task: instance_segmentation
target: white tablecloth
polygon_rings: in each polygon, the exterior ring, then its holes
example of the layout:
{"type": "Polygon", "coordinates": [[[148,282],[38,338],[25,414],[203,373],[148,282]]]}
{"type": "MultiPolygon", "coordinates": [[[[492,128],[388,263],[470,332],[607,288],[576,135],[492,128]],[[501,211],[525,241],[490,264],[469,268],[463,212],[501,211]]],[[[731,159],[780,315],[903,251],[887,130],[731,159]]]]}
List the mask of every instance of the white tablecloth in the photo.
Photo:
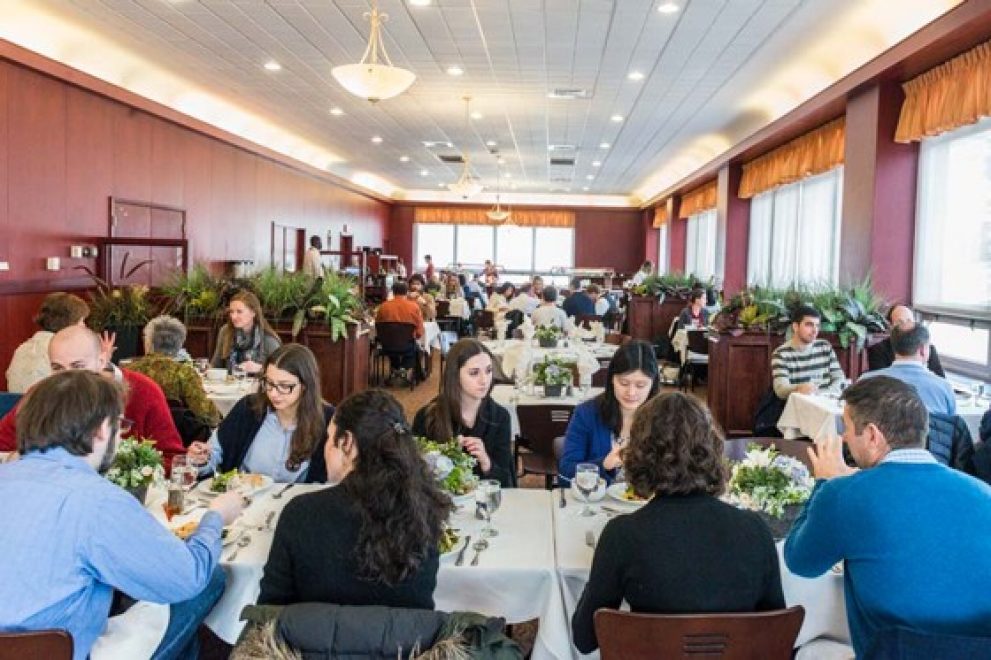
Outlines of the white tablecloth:
{"type": "MultiPolygon", "coordinates": [[[[782,560],[783,542],[778,547],[783,591],[787,606],[802,605],[806,610],[806,616],[796,642],[797,647],[816,637],[825,636],[849,643],[849,632],[846,617],[842,576],[830,572],[818,578],[804,579],[790,573],[782,560]]],[[[556,507],[557,497],[555,492],[554,528],[557,565],[562,587],[568,627],[588,579],[594,550],[585,543],[585,531],[591,530],[597,540],[608,518],[602,514],[587,518],[578,516],[582,504],[569,494],[567,507],[556,507]]],[[[624,510],[630,507],[608,497],[600,504],[607,504],[610,508],[624,510]]],[[[583,655],[572,647],[575,658],[598,658],[598,653],[583,655]]],[[[663,552],[658,554],[658,561],[663,561],[663,552]]],[[[592,504],[593,509],[600,510],[600,505],[592,504]]]]}
{"type": "MultiPolygon", "coordinates": [[[[567,397],[557,397],[547,398],[537,394],[527,394],[523,392],[517,392],[512,385],[495,385],[492,390],[491,395],[494,401],[508,410],[511,418],[512,437],[516,437],[520,432],[517,411],[517,405],[536,405],[561,404],[576,406],[583,401],[595,397],[605,389],[598,387],[590,388],[583,394],[579,388],[573,388],[573,396],[567,397]]],[[[541,390],[538,386],[535,391],[541,390]]]]}
{"type": "Polygon", "coordinates": [[[424,352],[429,355],[432,348],[440,349],[440,329],[439,324],[435,321],[424,321],[424,335],[418,339],[419,346],[424,352]]]}
{"type": "Polygon", "coordinates": [[[580,342],[569,342],[568,346],[562,345],[556,348],[542,348],[536,345],[536,341],[510,340],[483,342],[493,355],[502,374],[508,378],[512,378],[518,365],[527,361],[531,366],[542,361],[547,355],[574,361],[579,365],[579,371],[588,373],[589,377],[601,368],[600,359],[612,359],[618,346],[609,344],[584,344],[580,342]]]}
{"type": "Polygon", "coordinates": [[[464,298],[457,298],[448,300],[449,306],[449,316],[460,318],[464,320],[468,320],[470,316],[470,309],[464,298]]]}
{"type": "Polygon", "coordinates": [[[245,379],[242,383],[204,380],[203,385],[208,397],[216,406],[222,415],[226,416],[238,401],[246,395],[255,391],[258,382],[253,379],[245,379]]]}

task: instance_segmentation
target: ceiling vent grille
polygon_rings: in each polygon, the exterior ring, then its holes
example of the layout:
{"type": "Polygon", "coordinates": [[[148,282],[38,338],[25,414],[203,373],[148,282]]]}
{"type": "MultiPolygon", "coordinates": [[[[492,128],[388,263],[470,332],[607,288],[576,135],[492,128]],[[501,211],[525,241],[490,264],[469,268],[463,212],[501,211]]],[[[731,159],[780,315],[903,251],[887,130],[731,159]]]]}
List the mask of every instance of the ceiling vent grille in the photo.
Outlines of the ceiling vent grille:
{"type": "Polygon", "coordinates": [[[575,163],[575,158],[571,157],[551,157],[550,160],[550,165],[553,166],[574,167],[575,163]]]}
{"type": "Polygon", "coordinates": [[[457,154],[438,154],[437,158],[441,161],[448,164],[460,164],[464,163],[463,155],[457,154]]]}
{"type": "Polygon", "coordinates": [[[591,93],[587,89],[581,88],[563,88],[554,88],[548,93],[548,97],[554,99],[588,99],[592,97],[591,93]]]}

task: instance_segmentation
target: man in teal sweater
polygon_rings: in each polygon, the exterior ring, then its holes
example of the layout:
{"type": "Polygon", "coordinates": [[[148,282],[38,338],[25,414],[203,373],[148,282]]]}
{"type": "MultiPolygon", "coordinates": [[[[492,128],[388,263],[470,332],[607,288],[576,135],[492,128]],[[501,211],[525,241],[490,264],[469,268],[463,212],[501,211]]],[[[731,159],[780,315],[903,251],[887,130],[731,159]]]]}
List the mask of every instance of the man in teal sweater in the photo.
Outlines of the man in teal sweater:
{"type": "Polygon", "coordinates": [[[860,470],[848,467],[843,460],[841,440],[833,438],[809,450],[817,482],[811,496],[786,541],[784,553],[787,566],[795,574],[806,577],[820,576],[838,561],[845,561],[845,596],[853,646],[858,658],[867,651],[876,633],[888,627],[899,626],[925,633],[988,637],[991,627],[991,486],[937,463],[925,448],[928,425],[927,410],[912,386],[890,377],[880,376],[857,383],[844,392],[844,440],[860,470]]]}

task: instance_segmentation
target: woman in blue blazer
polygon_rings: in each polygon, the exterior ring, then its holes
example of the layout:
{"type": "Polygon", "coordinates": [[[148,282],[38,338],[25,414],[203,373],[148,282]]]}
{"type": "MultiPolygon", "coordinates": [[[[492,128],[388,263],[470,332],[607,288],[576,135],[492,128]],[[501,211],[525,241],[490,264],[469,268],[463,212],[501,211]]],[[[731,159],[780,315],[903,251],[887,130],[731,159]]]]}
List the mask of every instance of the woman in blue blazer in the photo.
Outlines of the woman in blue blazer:
{"type": "Polygon", "coordinates": [[[651,345],[645,341],[635,340],[622,345],[613,356],[608,369],[605,392],[577,406],[567,428],[564,449],[559,461],[559,474],[569,480],[574,478],[578,463],[596,463],[605,479],[611,483],[622,463],[620,451],[629,436],[634,416],[638,408],[657,393],[660,385],[658,365],[651,345]]]}

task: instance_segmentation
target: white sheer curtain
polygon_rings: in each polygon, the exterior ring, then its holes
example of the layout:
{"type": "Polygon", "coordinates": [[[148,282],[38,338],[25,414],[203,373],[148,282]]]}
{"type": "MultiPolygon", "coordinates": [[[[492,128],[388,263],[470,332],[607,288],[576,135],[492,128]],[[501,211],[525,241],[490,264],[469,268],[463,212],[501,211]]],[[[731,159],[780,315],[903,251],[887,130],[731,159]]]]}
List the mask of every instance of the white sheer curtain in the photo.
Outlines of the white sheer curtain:
{"type": "Polygon", "coordinates": [[[716,208],[689,216],[687,220],[686,253],[686,273],[695,275],[700,278],[705,279],[716,275],[717,216],[716,208]]]}
{"type": "Polygon", "coordinates": [[[748,283],[780,287],[799,282],[829,282],[834,284],[838,282],[840,222],[842,185],[842,167],[838,169],[757,195],[751,200],[750,231],[748,250],[748,283]]]}

